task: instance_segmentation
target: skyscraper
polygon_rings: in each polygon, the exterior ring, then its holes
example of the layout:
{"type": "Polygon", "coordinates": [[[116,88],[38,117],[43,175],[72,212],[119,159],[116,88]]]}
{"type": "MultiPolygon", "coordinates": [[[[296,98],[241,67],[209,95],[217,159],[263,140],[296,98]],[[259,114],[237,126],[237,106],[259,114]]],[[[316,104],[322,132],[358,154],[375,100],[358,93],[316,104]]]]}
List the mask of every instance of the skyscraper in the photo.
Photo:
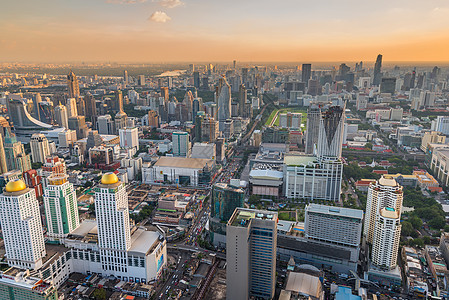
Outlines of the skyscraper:
{"type": "Polygon", "coordinates": [[[183,157],[188,157],[190,154],[190,147],[189,134],[186,132],[173,132],[172,137],[173,150],[173,154],[174,156],[183,157]]]}
{"type": "Polygon", "coordinates": [[[128,73],[127,70],[124,70],[123,79],[124,79],[124,83],[127,84],[129,83],[128,73]]]}
{"type": "Polygon", "coordinates": [[[247,91],[244,85],[242,83],[239,88],[239,116],[242,117],[246,117],[247,115],[246,109],[247,91]]]}
{"type": "Polygon", "coordinates": [[[319,127],[320,123],[321,109],[318,104],[311,104],[308,109],[307,114],[306,131],[306,135],[305,154],[313,154],[315,145],[318,143],[319,127]]]}
{"type": "Polygon", "coordinates": [[[372,250],[372,263],[378,267],[389,270],[394,269],[397,264],[397,258],[400,240],[401,231],[400,216],[400,211],[390,207],[381,208],[376,218],[374,236],[372,250]]]}
{"type": "Polygon", "coordinates": [[[90,130],[88,134],[86,144],[86,151],[89,151],[89,149],[100,145],[103,143],[103,140],[101,136],[99,135],[97,130],[90,130]]]}
{"type": "Polygon", "coordinates": [[[8,171],[7,166],[6,158],[5,154],[4,143],[2,135],[0,133],[0,175],[7,172],[8,171]]]}
{"type": "Polygon", "coordinates": [[[80,93],[78,80],[74,72],[71,70],[68,75],[67,77],[68,93],[68,97],[71,98],[78,98],[80,97],[80,93]]]}
{"type": "Polygon", "coordinates": [[[326,110],[327,111],[322,111],[320,118],[320,122],[318,138],[317,157],[319,161],[332,161],[339,160],[341,156],[343,137],[343,130],[345,118],[345,112],[344,114],[345,107],[333,106],[326,110]]]}
{"type": "Polygon", "coordinates": [[[76,135],[77,139],[82,139],[86,137],[88,133],[88,129],[85,120],[85,116],[72,116],[74,117],[69,117],[68,121],[69,129],[74,130],[76,131],[76,135]]]}
{"type": "Polygon", "coordinates": [[[44,163],[47,156],[51,154],[50,151],[49,144],[47,138],[42,134],[33,134],[30,141],[31,151],[33,162],[35,163],[37,162],[44,163]]]}
{"type": "Polygon", "coordinates": [[[219,89],[217,105],[218,107],[218,111],[217,111],[220,130],[223,130],[224,125],[224,121],[231,118],[231,87],[226,80],[226,78],[222,77],[219,82],[219,89]]]}
{"type": "Polygon", "coordinates": [[[307,85],[308,85],[309,79],[311,79],[311,64],[302,64],[302,74],[301,81],[307,85]]]}
{"type": "Polygon", "coordinates": [[[211,240],[214,246],[224,247],[226,243],[226,222],[230,219],[236,208],[243,207],[244,203],[245,192],[240,187],[236,187],[223,183],[217,183],[212,187],[211,200],[211,212],[209,224],[210,228],[211,240]]]}
{"type": "Polygon", "coordinates": [[[64,238],[79,226],[79,218],[76,194],[72,183],[68,182],[66,174],[52,174],[47,179],[48,184],[44,189],[44,203],[47,226],[47,234],[50,239],[58,241],[64,238]]]}
{"type": "Polygon", "coordinates": [[[226,232],[226,298],[230,300],[246,300],[252,297],[259,299],[272,299],[275,293],[276,261],[277,233],[277,221],[278,217],[276,212],[237,208],[227,223],[226,232]]]}
{"type": "Polygon", "coordinates": [[[19,179],[8,182],[6,186],[4,193],[0,195],[0,221],[2,228],[8,265],[24,269],[39,269],[42,265],[42,259],[46,254],[38,201],[36,197],[34,189],[29,189],[22,180],[19,179]]]}
{"type": "Polygon", "coordinates": [[[138,85],[141,86],[145,86],[145,75],[139,75],[138,78],[138,85]]]}
{"type": "Polygon", "coordinates": [[[77,105],[76,103],[76,99],[74,98],[71,98],[67,99],[67,116],[69,117],[73,117],[78,115],[77,105]]]}
{"type": "Polygon", "coordinates": [[[119,131],[120,147],[128,149],[133,148],[138,149],[139,147],[138,134],[138,130],[135,126],[134,128],[128,128],[120,129],[119,131]]]}
{"type": "Polygon", "coordinates": [[[394,178],[388,175],[383,175],[378,181],[371,183],[368,190],[364,228],[364,233],[367,243],[374,244],[373,240],[374,238],[376,227],[376,220],[382,208],[392,208],[400,214],[403,200],[403,188],[398,184],[394,178]]]}
{"type": "Polygon", "coordinates": [[[131,237],[129,219],[128,198],[125,186],[114,173],[106,173],[102,178],[100,184],[95,189],[95,203],[97,219],[98,233],[98,244],[100,252],[100,258],[102,265],[103,275],[127,276],[128,268],[128,251],[131,245],[131,237]]]}
{"type": "Polygon", "coordinates": [[[382,74],[381,72],[382,60],[382,56],[380,53],[377,57],[374,68],[374,73],[373,84],[376,86],[380,85],[381,81],[382,74]]]}
{"type": "Polygon", "coordinates": [[[88,92],[85,96],[84,98],[85,102],[86,117],[90,118],[91,121],[94,125],[96,121],[97,110],[96,109],[96,103],[95,99],[92,94],[88,92]]]}
{"type": "Polygon", "coordinates": [[[193,74],[194,83],[194,87],[198,89],[200,88],[200,75],[198,71],[194,71],[193,74]]]}
{"type": "Polygon", "coordinates": [[[105,115],[103,116],[99,116],[97,122],[97,127],[99,134],[108,135],[110,135],[114,133],[114,121],[113,121],[111,116],[109,115],[105,115]]]}
{"type": "Polygon", "coordinates": [[[118,102],[118,111],[115,117],[114,124],[115,122],[115,128],[116,134],[118,134],[120,129],[122,129],[126,127],[128,117],[127,116],[123,109],[123,99],[120,95],[121,95],[121,91],[118,92],[120,92],[117,100],[118,102]]]}
{"type": "Polygon", "coordinates": [[[15,170],[19,170],[23,172],[27,171],[27,170],[31,169],[31,157],[29,154],[25,154],[24,146],[21,142],[17,140],[16,136],[11,133],[8,130],[5,135],[4,141],[4,145],[6,164],[8,171],[15,170]]]}
{"type": "Polygon", "coordinates": [[[58,125],[67,129],[68,129],[68,119],[67,108],[63,105],[60,104],[54,108],[55,114],[55,118],[58,125]]]}

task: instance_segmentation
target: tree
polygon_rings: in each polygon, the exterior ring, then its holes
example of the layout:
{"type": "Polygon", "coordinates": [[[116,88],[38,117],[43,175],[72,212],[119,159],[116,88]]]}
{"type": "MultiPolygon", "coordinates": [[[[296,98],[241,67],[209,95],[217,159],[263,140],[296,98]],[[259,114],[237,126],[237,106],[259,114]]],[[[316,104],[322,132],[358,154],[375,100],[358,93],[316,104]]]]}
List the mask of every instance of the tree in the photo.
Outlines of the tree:
{"type": "Polygon", "coordinates": [[[431,244],[431,240],[430,236],[424,236],[423,239],[424,244],[429,245],[427,244],[431,244]]]}
{"type": "Polygon", "coordinates": [[[372,150],[373,148],[373,144],[371,143],[366,143],[365,146],[365,148],[372,150]]]}
{"type": "Polygon", "coordinates": [[[411,217],[410,220],[409,220],[414,229],[418,230],[422,228],[423,223],[421,219],[417,216],[415,215],[411,217]]]}
{"type": "Polygon", "coordinates": [[[435,229],[441,229],[445,227],[446,223],[445,218],[439,215],[429,221],[429,226],[435,229]]]}
{"type": "Polygon", "coordinates": [[[403,221],[402,224],[401,234],[404,236],[411,236],[414,231],[412,224],[408,221],[403,221]]]}
{"type": "Polygon", "coordinates": [[[92,298],[93,296],[95,300],[105,300],[106,298],[106,290],[103,288],[98,288],[100,289],[96,289],[92,294],[92,298]]]}

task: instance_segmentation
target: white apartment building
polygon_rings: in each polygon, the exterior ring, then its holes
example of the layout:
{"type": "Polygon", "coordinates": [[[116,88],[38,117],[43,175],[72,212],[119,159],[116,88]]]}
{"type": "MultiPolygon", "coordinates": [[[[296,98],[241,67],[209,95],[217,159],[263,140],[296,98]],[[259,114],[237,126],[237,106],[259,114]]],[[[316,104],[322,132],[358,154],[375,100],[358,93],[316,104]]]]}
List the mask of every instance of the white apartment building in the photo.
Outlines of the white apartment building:
{"type": "Polygon", "coordinates": [[[400,211],[393,209],[395,208],[385,207],[380,210],[376,220],[374,237],[372,249],[372,260],[373,264],[381,268],[384,268],[389,270],[395,268],[397,264],[397,258],[401,232],[400,215],[400,211]]]}
{"type": "Polygon", "coordinates": [[[47,156],[51,154],[51,153],[48,141],[46,137],[42,134],[33,134],[30,141],[32,159],[34,163],[37,162],[44,163],[47,156]]]}
{"type": "Polygon", "coordinates": [[[183,157],[189,157],[190,153],[190,149],[191,145],[189,139],[189,134],[186,132],[173,132],[172,137],[173,154],[174,156],[183,157]]]}
{"type": "Polygon", "coordinates": [[[123,129],[119,129],[120,147],[123,148],[130,149],[128,148],[133,148],[138,149],[139,147],[138,134],[138,129],[136,128],[127,128],[123,129]]]}
{"type": "Polygon", "coordinates": [[[42,265],[42,259],[46,254],[38,201],[36,197],[34,189],[29,189],[21,179],[11,180],[6,186],[4,193],[0,195],[0,223],[2,228],[7,260],[7,263],[11,266],[26,269],[39,269],[42,265]]]}
{"type": "Polygon", "coordinates": [[[387,207],[392,208],[399,212],[399,217],[402,206],[403,198],[403,189],[401,185],[399,185],[393,177],[388,175],[383,175],[378,181],[371,183],[368,189],[364,230],[364,234],[368,243],[373,243],[375,229],[377,216],[378,216],[381,209],[387,207]]]}

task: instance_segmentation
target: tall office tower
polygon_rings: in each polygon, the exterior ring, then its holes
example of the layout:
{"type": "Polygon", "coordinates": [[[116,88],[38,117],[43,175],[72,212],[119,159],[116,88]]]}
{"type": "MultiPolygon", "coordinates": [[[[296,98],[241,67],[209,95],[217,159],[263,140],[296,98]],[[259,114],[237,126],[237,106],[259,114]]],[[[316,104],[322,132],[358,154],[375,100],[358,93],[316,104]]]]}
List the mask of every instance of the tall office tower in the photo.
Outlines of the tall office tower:
{"type": "Polygon", "coordinates": [[[323,205],[317,204],[308,204],[305,209],[305,237],[312,240],[319,241],[358,248],[360,245],[363,221],[363,211],[360,210],[323,205]]]}
{"type": "Polygon", "coordinates": [[[184,106],[185,110],[186,116],[183,116],[183,119],[190,121],[191,121],[193,116],[192,114],[193,106],[193,102],[194,98],[192,93],[189,89],[185,94],[182,104],[184,106]]]}
{"type": "Polygon", "coordinates": [[[75,98],[71,98],[67,99],[67,116],[69,117],[73,117],[78,115],[76,100],[75,98]]]}
{"type": "Polygon", "coordinates": [[[23,172],[27,171],[27,170],[31,169],[31,158],[29,154],[25,154],[24,146],[21,142],[17,140],[16,136],[7,131],[5,135],[4,141],[4,145],[6,164],[8,171],[15,170],[19,170],[23,172]]]}
{"type": "Polygon", "coordinates": [[[145,75],[139,75],[138,78],[138,85],[141,86],[145,86],[145,75]]]}
{"type": "Polygon", "coordinates": [[[81,115],[85,116],[86,114],[86,110],[85,106],[84,97],[78,97],[77,99],[76,97],[76,102],[77,112],[80,116],[81,115]]]}
{"type": "Polygon", "coordinates": [[[427,108],[436,106],[435,105],[436,94],[435,92],[425,91],[421,91],[420,96],[419,102],[419,106],[422,107],[427,108]]]}
{"type": "Polygon", "coordinates": [[[119,111],[117,113],[115,117],[114,124],[115,122],[115,128],[116,134],[118,134],[120,129],[122,129],[126,127],[128,117],[127,116],[123,109],[123,101],[122,97],[119,97],[118,102],[118,107],[119,111]]]}
{"type": "Polygon", "coordinates": [[[9,181],[0,197],[0,221],[2,228],[7,260],[8,265],[24,269],[39,269],[42,265],[42,259],[46,254],[45,246],[38,201],[36,197],[34,189],[29,189],[21,179],[9,181]]]}
{"type": "Polygon", "coordinates": [[[148,112],[148,126],[155,128],[158,128],[159,126],[159,117],[156,111],[150,110],[148,112]]]}
{"type": "Polygon", "coordinates": [[[195,116],[196,118],[197,114],[201,109],[202,103],[202,99],[200,98],[194,98],[192,104],[192,121],[195,121],[195,116]]]}
{"type": "Polygon", "coordinates": [[[337,106],[330,106],[326,111],[322,111],[320,118],[320,122],[318,138],[317,151],[317,157],[319,161],[335,161],[340,159],[342,150],[343,134],[343,130],[345,118],[345,112],[344,114],[345,107],[337,106]]]}
{"type": "Polygon", "coordinates": [[[79,226],[79,218],[77,200],[76,194],[72,183],[68,182],[66,174],[52,174],[47,179],[48,184],[44,189],[44,194],[43,198],[44,202],[45,212],[47,227],[47,236],[54,241],[59,241],[65,238],[79,226]]]}
{"type": "Polygon", "coordinates": [[[183,157],[189,157],[190,153],[190,149],[191,145],[189,139],[189,134],[186,132],[173,132],[172,137],[173,150],[173,154],[174,156],[183,157]]]}
{"type": "Polygon", "coordinates": [[[120,147],[128,149],[133,148],[138,149],[139,147],[138,134],[138,130],[135,126],[134,128],[130,128],[120,129],[119,131],[120,147]]]}
{"type": "Polygon", "coordinates": [[[381,72],[382,60],[382,56],[380,53],[377,57],[374,68],[374,73],[373,84],[376,86],[380,85],[381,81],[382,74],[381,72]]]}
{"type": "Polygon", "coordinates": [[[89,151],[89,149],[96,147],[102,144],[103,142],[103,140],[101,136],[99,135],[97,130],[90,130],[88,134],[86,144],[86,151],[89,151]]]}
{"type": "Polygon", "coordinates": [[[239,116],[242,117],[246,117],[247,115],[246,109],[247,91],[244,85],[242,83],[239,88],[239,116]]]}
{"type": "Polygon", "coordinates": [[[111,135],[115,132],[114,129],[114,121],[113,121],[111,116],[109,115],[105,115],[103,116],[99,116],[97,122],[97,127],[99,134],[107,135],[111,135]]]}
{"type": "Polygon", "coordinates": [[[194,83],[194,87],[198,89],[200,88],[200,75],[198,71],[194,71],[193,74],[194,83]]]}
{"type": "Polygon", "coordinates": [[[95,99],[92,94],[88,92],[85,96],[84,98],[85,102],[85,106],[86,114],[85,116],[89,118],[94,125],[96,121],[97,110],[96,109],[96,103],[95,99]]]}
{"type": "Polygon", "coordinates": [[[85,116],[72,116],[74,117],[69,117],[68,121],[69,129],[74,130],[76,131],[76,135],[77,139],[82,139],[86,137],[88,133],[88,129],[85,120],[85,116]]]}
{"type": "Polygon", "coordinates": [[[389,93],[393,95],[395,93],[396,89],[396,78],[394,77],[382,77],[381,79],[380,88],[380,92],[383,93],[389,93]]]}
{"type": "Polygon", "coordinates": [[[204,142],[209,142],[214,143],[217,139],[219,135],[219,128],[218,121],[215,121],[214,118],[207,116],[202,120],[201,125],[201,141],[204,142]]]}
{"type": "Polygon", "coordinates": [[[167,103],[169,102],[169,91],[168,87],[161,87],[161,97],[165,98],[164,99],[164,102],[167,103]]]}
{"type": "Polygon", "coordinates": [[[195,65],[194,64],[190,64],[189,67],[191,73],[195,72],[195,65]]]}
{"type": "Polygon", "coordinates": [[[302,64],[302,74],[301,81],[307,85],[308,85],[309,79],[311,79],[311,64],[302,64]]]}
{"type": "Polygon", "coordinates": [[[78,80],[76,76],[72,70],[71,70],[68,75],[67,77],[68,93],[68,97],[71,98],[78,98],[80,97],[80,93],[78,80]]]}
{"type": "Polygon", "coordinates": [[[233,69],[235,70],[236,69],[236,65],[237,61],[235,60],[233,60],[233,69]]]}
{"type": "Polygon", "coordinates": [[[244,202],[245,192],[239,187],[232,186],[231,184],[221,183],[217,183],[212,186],[211,201],[211,213],[209,222],[211,241],[216,247],[224,248],[226,243],[226,224],[232,215],[236,208],[244,207],[244,202]]]}
{"type": "Polygon", "coordinates": [[[129,83],[129,79],[127,70],[124,70],[123,77],[124,83],[127,84],[129,83]]]}
{"type": "Polygon", "coordinates": [[[68,119],[67,108],[64,106],[60,104],[61,105],[56,106],[54,110],[55,112],[55,118],[58,125],[67,129],[68,129],[68,119]]]}
{"type": "Polygon", "coordinates": [[[127,250],[129,250],[131,245],[131,239],[129,217],[128,198],[125,186],[114,173],[107,173],[102,176],[101,182],[95,189],[95,203],[98,231],[98,244],[100,252],[100,258],[103,271],[103,275],[127,276],[128,268],[128,255],[127,250]]]}
{"type": "Polygon", "coordinates": [[[30,141],[31,150],[32,158],[34,163],[38,162],[43,163],[45,162],[45,158],[49,155],[50,155],[50,149],[48,141],[46,137],[42,134],[33,134],[30,141]]]}
{"type": "Polygon", "coordinates": [[[277,233],[277,221],[278,217],[276,212],[263,211],[241,208],[237,208],[229,220],[226,227],[226,260],[227,264],[226,273],[226,298],[231,300],[246,300],[252,297],[259,299],[272,299],[275,293],[276,261],[277,233]]]}
{"type": "Polygon", "coordinates": [[[386,207],[391,208],[400,213],[402,207],[403,197],[403,188],[398,184],[394,178],[388,175],[383,175],[378,181],[371,183],[368,190],[364,228],[364,234],[368,243],[373,244],[374,235],[375,235],[376,220],[381,209],[386,207]]]}
{"type": "Polygon", "coordinates": [[[6,158],[4,146],[4,143],[2,135],[0,133],[0,175],[7,172],[8,171],[6,158]]]}
{"type": "Polygon", "coordinates": [[[115,93],[115,98],[112,104],[112,110],[117,112],[123,109],[123,94],[121,90],[117,90],[115,93]]]}
{"type": "Polygon", "coordinates": [[[401,231],[400,216],[400,211],[390,207],[385,207],[380,209],[376,219],[374,236],[372,250],[372,263],[378,267],[389,270],[394,269],[397,264],[397,258],[400,240],[401,231]]]}
{"type": "Polygon", "coordinates": [[[231,118],[231,88],[227,81],[226,82],[226,78],[222,77],[221,79],[220,77],[220,82],[219,86],[222,86],[219,90],[217,105],[218,107],[218,113],[217,111],[220,129],[221,131],[224,126],[224,121],[231,118]]]}
{"type": "Polygon", "coordinates": [[[320,124],[321,110],[320,106],[317,104],[311,104],[308,109],[307,114],[306,131],[306,135],[305,154],[313,154],[315,146],[318,142],[319,128],[320,124]]]}

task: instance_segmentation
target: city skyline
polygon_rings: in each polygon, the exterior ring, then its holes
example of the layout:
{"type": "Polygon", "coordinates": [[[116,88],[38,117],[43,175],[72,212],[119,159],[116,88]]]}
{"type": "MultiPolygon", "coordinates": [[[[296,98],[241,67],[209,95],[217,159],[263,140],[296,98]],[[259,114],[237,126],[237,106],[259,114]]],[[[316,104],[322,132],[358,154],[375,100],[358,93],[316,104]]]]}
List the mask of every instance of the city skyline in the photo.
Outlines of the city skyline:
{"type": "Polygon", "coordinates": [[[174,62],[185,61],[231,61],[235,58],[239,61],[318,61],[373,60],[378,53],[382,53],[387,61],[449,61],[449,54],[445,50],[449,44],[446,38],[449,28],[449,22],[446,17],[449,5],[443,1],[437,0],[425,3],[418,1],[378,1],[375,5],[363,4],[350,0],[337,3],[322,1],[315,3],[300,3],[296,1],[284,1],[280,3],[272,1],[247,1],[239,4],[229,1],[226,6],[204,1],[156,0],[105,0],[66,2],[46,0],[37,3],[22,1],[6,2],[2,11],[0,24],[5,30],[0,42],[0,55],[3,61],[22,61],[45,62],[80,61],[174,62]]]}

